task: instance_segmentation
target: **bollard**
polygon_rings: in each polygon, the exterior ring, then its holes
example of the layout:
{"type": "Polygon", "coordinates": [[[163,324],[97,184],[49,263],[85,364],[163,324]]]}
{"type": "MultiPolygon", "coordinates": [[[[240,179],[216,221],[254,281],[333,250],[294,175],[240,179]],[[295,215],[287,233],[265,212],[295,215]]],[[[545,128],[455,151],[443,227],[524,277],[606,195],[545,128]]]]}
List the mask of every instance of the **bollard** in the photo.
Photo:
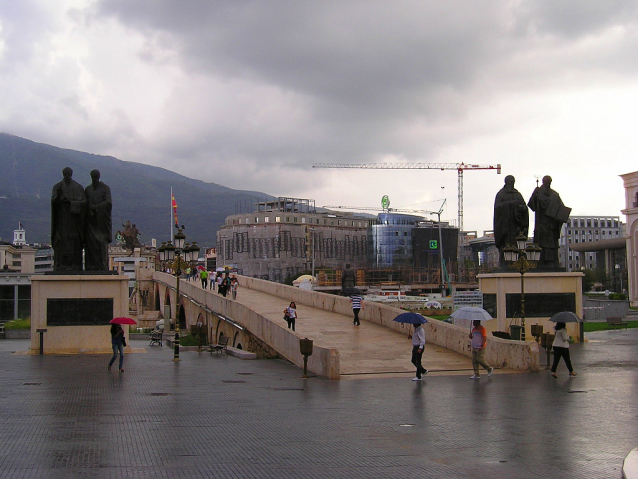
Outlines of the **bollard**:
{"type": "Polygon", "coordinates": [[[307,364],[308,356],[312,355],[313,349],[313,341],[307,338],[303,338],[305,339],[300,339],[300,352],[304,357],[304,367],[303,378],[308,378],[307,371],[307,364]]]}
{"type": "Polygon", "coordinates": [[[43,344],[43,335],[46,331],[47,333],[47,329],[36,329],[37,332],[40,333],[40,350],[39,354],[41,355],[45,354],[43,352],[44,349],[43,344]]]}

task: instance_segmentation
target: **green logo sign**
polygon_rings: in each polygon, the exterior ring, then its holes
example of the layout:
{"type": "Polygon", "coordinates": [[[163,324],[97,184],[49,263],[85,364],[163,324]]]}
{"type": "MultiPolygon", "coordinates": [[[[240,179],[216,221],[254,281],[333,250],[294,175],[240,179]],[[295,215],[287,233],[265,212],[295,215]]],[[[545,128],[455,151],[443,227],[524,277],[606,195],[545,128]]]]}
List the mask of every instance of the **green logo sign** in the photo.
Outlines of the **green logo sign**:
{"type": "Polygon", "coordinates": [[[389,208],[390,202],[388,195],[384,195],[382,198],[382,208],[387,210],[389,208]]]}
{"type": "Polygon", "coordinates": [[[438,249],[438,241],[436,240],[431,240],[430,239],[429,244],[430,249],[438,249]]]}

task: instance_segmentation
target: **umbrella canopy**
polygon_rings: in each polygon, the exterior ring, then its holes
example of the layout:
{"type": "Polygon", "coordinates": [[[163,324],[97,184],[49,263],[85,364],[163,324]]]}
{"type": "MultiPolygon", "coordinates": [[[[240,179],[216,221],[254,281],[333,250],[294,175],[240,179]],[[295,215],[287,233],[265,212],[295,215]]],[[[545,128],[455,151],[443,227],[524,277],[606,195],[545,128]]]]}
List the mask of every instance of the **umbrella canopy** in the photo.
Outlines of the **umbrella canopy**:
{"type": "Polygon", "coordinates": [[[582,321],[575,313],[567,311],[563,311],[565,312],[560,312],[553,315],[548,321],[555,322],[560,322],[564,323],[573,322],[578,322],[582,321]]]}
{"type": "Polygon", "coordinates": [[[131,318],[127,317],[119,317],[112,319],[109,323],[114,324],[127,325],[125,324],[132,325],[137,324],[135,320],[131,318]]]}
{"type": "Polygon", "coordinates": [[[456,319],[463,319],[471,321],[477,321],[475,320],[484,321],[491,320],[493,319],[487,311],[482,308],[476,307],[462,307],[452,313],[451,316],[456,319]]]}
{"type": "Polygon", "coordinates": [[[362,295],[362,291],[360,289],[352,287],[349,287],[344,289],[344,294],[349,296],[356,295],[362,295]]]}
{"type": "Polygon", "coordinates": [[[222,272],[226,270],[222,267],[219,267],[214,271],[218,272],[222,272]]]}
{"type": "Polygon", "coordinates": [[[425,306],[429,308],[439,309],[443,306],[442,305],[440,302],[436,301],[427,301],[425,304],[425,306]]]}
{"type": "Polygon", "coordinates": [[[316,278],[311,275],[309,275],[305,274],[307,275],[302,275],[293,281],[293,284],[298,283],[305,281],[309,281],[313,283],[316,283],[316,278]]]}
{"type": "Polygon", "coordinates": [[[415,313],[411,312],[407,312],[399,315],[393,321],[401,323],[414,324],[423,324],[428,322],[422,315],[415,313]]]}

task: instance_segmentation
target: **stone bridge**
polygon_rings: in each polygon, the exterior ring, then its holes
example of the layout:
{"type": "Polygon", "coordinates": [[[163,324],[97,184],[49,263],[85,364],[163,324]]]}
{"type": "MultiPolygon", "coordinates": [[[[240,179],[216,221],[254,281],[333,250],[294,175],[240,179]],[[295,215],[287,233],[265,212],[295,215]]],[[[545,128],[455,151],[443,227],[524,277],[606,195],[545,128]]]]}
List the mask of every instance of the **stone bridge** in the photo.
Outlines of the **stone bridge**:
{"type": "MultiPolygon", "coordinates": [[[[229,346],[258,353],[259,357],[281,356],[303,368],[303,357],[299,350],[299,340],[306,337],[314,341],[313,355],[308,358],[308,369],[319,376],[335,379],[376,375],[403,375],[410,378],[415,370],[410,363],[411,343],[408,335],[412,328],[392,321],[402,311],[386,305],[366,302],[360,314],[361,327],[353,326],[351,305],[348,298],[307,290],[267,281],[238,275],[239,287],[236,300],[219,295],[216,290],[202,290],[200,281],[180,281],[179,313],[180,329],[188,329],[199,322],[204,324],[211,342],[215,342],[221,333],[230,337],[229,346]],[[292,300],[297,304],[298,317],[295,331],[289,330],[283,318],[283,311],[292,300]]],[[[436,320],[432,320],[425,325],[427,343],[423,363],[433,374],[470,374],[471,367],[468,330],[436,320]]],[[[489,337],[486,359],[495,367],[524,371],[537,370],[539,361],[538,346],[532,342],[510,341],[489,337]]],[[[154,272],[152,281],[154,309],[169,313],[173,319],[177,301],[175,276],[160,272],[154,272]]]]}

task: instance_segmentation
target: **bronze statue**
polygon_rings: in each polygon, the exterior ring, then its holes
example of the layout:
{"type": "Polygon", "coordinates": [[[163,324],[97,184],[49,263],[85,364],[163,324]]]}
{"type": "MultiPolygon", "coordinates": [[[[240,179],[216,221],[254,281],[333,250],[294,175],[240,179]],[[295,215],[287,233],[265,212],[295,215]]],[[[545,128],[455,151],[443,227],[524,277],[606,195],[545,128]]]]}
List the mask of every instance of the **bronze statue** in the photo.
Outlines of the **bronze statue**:
{"type": "Polygon", "coordinates": [[[536,187],[527,205],[535,212],[535,219],[534,242],[540,246],[541,250],[541,255],[538,269],[555,270],[560,268],[558,252],[558,245],[562,224],[568,221],[571,209],[564,205],[558,193],[551,189],[552,178],[549,176],[544,176],[540,187],[536,187]]]}
{"type": "Polygon", "coordinates": [[[347,290],[354,287],[356,283],[356,274],[354,270],[350,269],[350,264],[346,264],[346,269],[342,273],[342,293],[347,294],[347,290]]]}
{"type": "Polygon", "coordinates": [[[83,187],[72,179],[73,170],[67,166],[63,171],[63,180],[53,186],[51,204],[51,239],[54,252],[54,271],[82,271],[82,250],[84,241],[86,208],[87,201],[83,187]]]}
{"type": "Polygon", "coordinates": [[[117,231],[116,236],[119,241],[123,241],[125,245],[125,248],[131,251],[129,256],[133,253],[135,248],[141,248],[142,246],[139,240],[141,233],[138,228],[137,230],[136,224],[131,224],[130,220],[127,220],[125,224],[122,224],[123,228],[121,231],[117,231]]]}
{"type": "Polygon", "coordinates": [[[514,176],[509,175],[505,177],[505,184],[495,197],[493,226],[494,232],[495,244],[499,251],[499,266],[504,269],[506,266],[503,254],[503,249],[509,244],[516,245],[516,237],[520,234],[528,235],[529,219],[528,208],[522,195],[514,188],[515,180],[514,176]]]}
{"type": "Polygon", "coordinates": [[[112,207],[111,192],[109,186],[100,181],[100,173],[97,169],[90,172],[92,183],[85,188],[85,193],[88,204],[88,212],[86,222],[85,255],[85,267],[86,271],[108,271],[108,245],[112,240],[112,226],[111,213],[112,207]]]}

